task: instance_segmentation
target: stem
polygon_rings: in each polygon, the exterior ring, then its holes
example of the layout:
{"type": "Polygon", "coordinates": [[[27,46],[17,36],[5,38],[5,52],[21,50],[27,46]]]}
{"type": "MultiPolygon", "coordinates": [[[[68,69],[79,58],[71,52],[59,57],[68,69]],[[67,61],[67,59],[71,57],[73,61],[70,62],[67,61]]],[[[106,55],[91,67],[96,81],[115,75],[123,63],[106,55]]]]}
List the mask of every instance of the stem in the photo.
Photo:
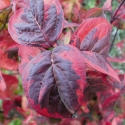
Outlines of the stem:
{"type": "Polygon", "coordinates": [[[122,0],[122,1],[116,10],[111,19],[110,23],[112,24],[116,18],[116,16],[121,7],[125,1],[125,0],[122,0]]]}
{"type": "Polygon", "coordinates": [[[114,45],[115,40],[118,32],[118,27],[117,29],[113,39],[111,44],[110,46],[109,53],[111,51],[114,45]]]}
{"type": "Polygon", "coordinates": [[[0,114],[3,114],[5,112],[2,110],[0,110],[0,114]]]}
{"type": "Polygon", "coordinates": [[[1,29],[0,28],[0,32],[5,28],[7,21],[8,23],[9,14],[10,14],[12,10],[10,10],[7,15],[4,23],[1,29]]]}

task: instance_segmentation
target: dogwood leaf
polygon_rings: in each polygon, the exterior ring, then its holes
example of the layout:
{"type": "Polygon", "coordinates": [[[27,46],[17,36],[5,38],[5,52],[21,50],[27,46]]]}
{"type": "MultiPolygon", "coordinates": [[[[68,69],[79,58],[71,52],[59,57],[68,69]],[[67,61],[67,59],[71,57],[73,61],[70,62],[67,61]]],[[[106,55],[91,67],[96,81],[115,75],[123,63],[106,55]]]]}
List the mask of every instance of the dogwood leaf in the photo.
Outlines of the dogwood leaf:
{"type": "Polygon", "coordinates": [[[45,48],[47,48],[52,47],[61,33],[63,28],[64,18],[62,9],[60,4],[58,0],[37,0],[30,0],[29,5],[30,3],[29,7],[25,7],[18,10],[11,18],[9,22],[9,32],[11,36],[17,43],[25,45],[34,46],[41,46],[45,48]]]}
{"type": "Polygon", "coordinates": [[[39,114],[49,117],[61,118],[64,117],[70,117],[77,112],[81,105],[83,100],[83,92],[85,85],[85,72],[84,61],[82,56],[77,48],[70,45],[63,45],[57,47],[52,51],[47,51],[43,52],[29,62],[23,71],[22,75],[23,83],[24,90],[30,104],[39,114]]]}

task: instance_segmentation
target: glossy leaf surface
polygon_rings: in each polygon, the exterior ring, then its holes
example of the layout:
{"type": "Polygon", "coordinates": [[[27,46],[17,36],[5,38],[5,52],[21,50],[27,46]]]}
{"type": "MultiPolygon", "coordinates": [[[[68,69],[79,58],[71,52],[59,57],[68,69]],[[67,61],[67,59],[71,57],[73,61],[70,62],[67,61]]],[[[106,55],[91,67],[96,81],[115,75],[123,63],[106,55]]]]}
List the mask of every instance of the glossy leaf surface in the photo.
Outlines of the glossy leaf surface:
{"type": "Polygon", "coordinates": [[[52,47],[61,33],[62,32],[64,20],[63,13],[61,6],[58,0],[30,0],[29,5],[30,3],[29,7],[25,7],[21,9],[18,10],[11,18],[9,22],[9,32],[14,40],[18,43],[20,44],[32,46],[41,46],[45,48],[47,48],[52,47]]]}
{"type": "Polygon", "coordinates": [[[81,105],[83,100],[83,90],[85,86],[85,71],[84,62],[83,58],[78,49],[70,45],[63,45],[65,46],[60,46],[56,47],[53,51],[46,51],[40,54],[36,57],[30,61],[30,62],[25,68],[22,75],[23,79],[23,84],[24,90],[29,102],[31,105],[39,114],[50,117],[54,117],[58,118],[65,117],[70,117],[75,113],[77,112],[81,105]]]}

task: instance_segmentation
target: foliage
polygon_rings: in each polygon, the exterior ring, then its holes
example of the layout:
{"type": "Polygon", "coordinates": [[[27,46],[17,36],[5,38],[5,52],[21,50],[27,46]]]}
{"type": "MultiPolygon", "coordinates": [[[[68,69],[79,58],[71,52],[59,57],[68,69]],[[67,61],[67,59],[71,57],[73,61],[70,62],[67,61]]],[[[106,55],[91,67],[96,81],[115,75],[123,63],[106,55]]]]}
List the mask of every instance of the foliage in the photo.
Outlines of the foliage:
{"type": "Polygon", "coordinates": [[[62,125],[121,125],[125,123],[125,64],[125,40],[124,36],[125,30],[125,0],[116,0],[118,1],[107,0],[103,1],[99,0],[40,0],[7,0],[3,1],[1,0],[0,3],[0,66],[1,69],[0,74],[0,124],[5,125],[53,125],[51,124],[62,125]]]}

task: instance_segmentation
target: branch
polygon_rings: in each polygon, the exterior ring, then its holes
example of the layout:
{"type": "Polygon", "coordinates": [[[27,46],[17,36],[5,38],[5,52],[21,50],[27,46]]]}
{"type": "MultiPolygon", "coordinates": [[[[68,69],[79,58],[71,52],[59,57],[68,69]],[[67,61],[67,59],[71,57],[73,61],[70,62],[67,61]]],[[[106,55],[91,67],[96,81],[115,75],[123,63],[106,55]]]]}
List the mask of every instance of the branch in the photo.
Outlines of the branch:
{"type": "Polygon", "coordinates": [[[109,53],[111,51],[114,45],[115,40],[118,32],[118,27],[117,29],[113,39],[111,44],[110,46],[109,53]]]}
{"type": "Polygon", "coordinates": [[[0,110],[0,114],[3,114],[5,112],[2,110],[0,110]]]}
{"type": "Polygon", "coordinates": [[[8,21],[9,14],[10,14],[12,10],[11,8],[7,15],[4,23],[1,29],[0,28],[0,32],[5,28],[6,24],[8,21]]]}
{"type": "Polygon", "coordinates": [[[122,1],[116,10],[111,19],[110,23],[112,24],[116,18],[116,16],[121,7],[125,1],[125,0],[122,0],[122,1]]]}

